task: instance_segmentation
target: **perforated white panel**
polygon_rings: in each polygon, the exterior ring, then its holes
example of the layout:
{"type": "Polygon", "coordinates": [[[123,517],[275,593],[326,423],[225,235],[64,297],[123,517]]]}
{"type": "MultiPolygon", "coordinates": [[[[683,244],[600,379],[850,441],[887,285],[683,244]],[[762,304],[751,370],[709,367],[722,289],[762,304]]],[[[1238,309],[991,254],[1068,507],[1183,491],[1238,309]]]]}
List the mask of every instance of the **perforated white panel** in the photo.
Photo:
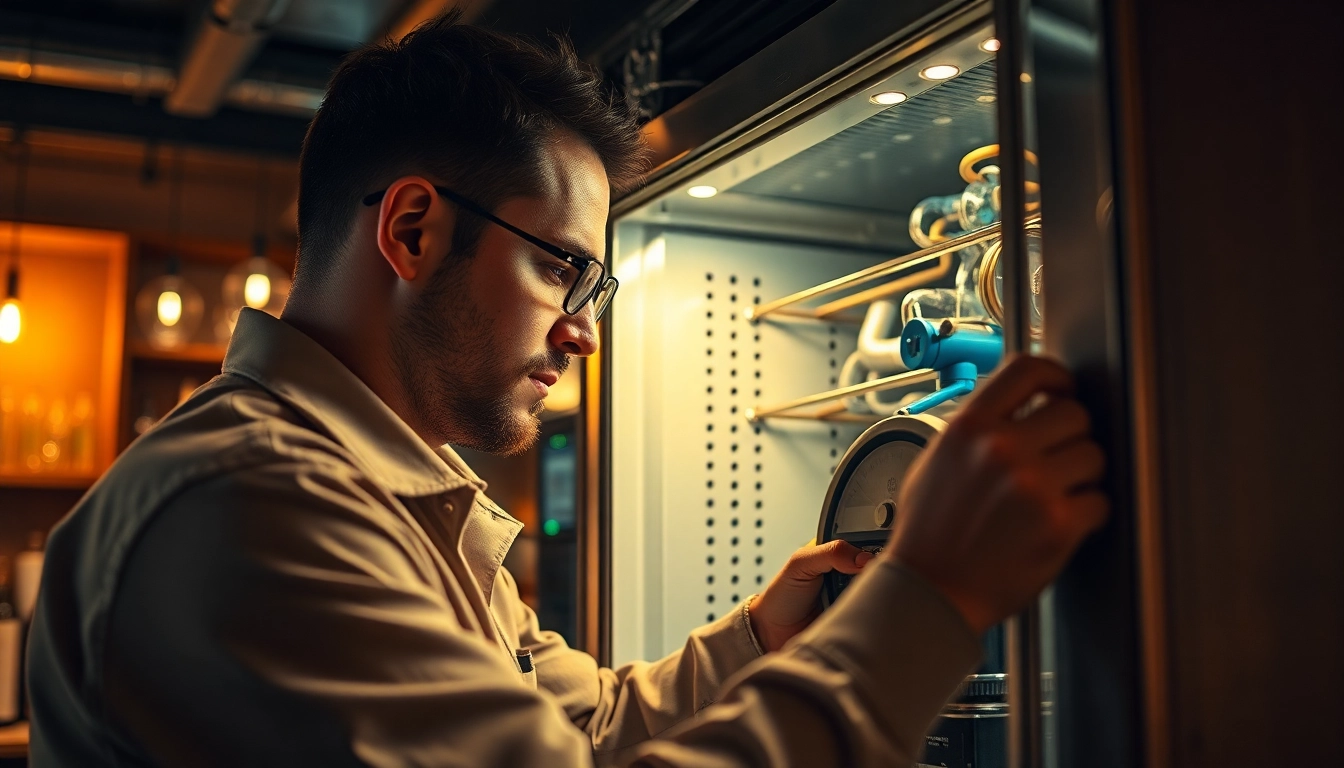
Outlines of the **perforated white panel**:
{"type": "Polygon", "coordinates": [[[861,426],[782,419],[752,426],[742,415],[751,405],[777,402],[831,388],[856,339],[856,327],[813,322],[749,323],[741,317],[742,309],[875,263],[882,256],[804,246],[755,242],[624,224],[618,227],[613,260],[622,289],[612,310],[613,484],[613,661],[658,657],[682,645],[691,628],[720,616],[766,584],[791,553],[814,536],[822,500],[836,461],[861,430],[861,426]]]}

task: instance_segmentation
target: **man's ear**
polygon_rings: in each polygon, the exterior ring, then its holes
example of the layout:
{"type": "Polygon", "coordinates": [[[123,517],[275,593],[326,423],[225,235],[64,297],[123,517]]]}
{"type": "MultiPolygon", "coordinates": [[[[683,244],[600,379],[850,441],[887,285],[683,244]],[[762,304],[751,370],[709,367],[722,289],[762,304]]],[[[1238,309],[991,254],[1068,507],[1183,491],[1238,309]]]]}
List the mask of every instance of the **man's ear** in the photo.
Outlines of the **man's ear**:
{"type": "Polygon", "coordinates": [[[397,180],[389,186],[380,205],[377,232],[377,241],[380,252],[398,277],[406,281],[414,281],[418,275],[427,274],[447,252],[453,235],[454,210],[440,199],[431,182],[417,176],[407,176],[397,180]]]}

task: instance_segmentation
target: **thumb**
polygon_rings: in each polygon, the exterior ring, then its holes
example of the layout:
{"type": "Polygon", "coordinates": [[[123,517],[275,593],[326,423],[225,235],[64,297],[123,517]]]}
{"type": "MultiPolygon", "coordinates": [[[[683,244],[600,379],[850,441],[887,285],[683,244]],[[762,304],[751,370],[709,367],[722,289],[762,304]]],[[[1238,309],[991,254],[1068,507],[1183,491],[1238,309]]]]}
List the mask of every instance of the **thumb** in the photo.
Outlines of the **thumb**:
{"type": "Polygon", "coordinates": [[[858,573],[873,556],[869,553],[843,540],[835,540],[825,544],[801,549],[794,554],[785,570],[787,577],[808,582],[834,570],[848,574],[858,573]]]}

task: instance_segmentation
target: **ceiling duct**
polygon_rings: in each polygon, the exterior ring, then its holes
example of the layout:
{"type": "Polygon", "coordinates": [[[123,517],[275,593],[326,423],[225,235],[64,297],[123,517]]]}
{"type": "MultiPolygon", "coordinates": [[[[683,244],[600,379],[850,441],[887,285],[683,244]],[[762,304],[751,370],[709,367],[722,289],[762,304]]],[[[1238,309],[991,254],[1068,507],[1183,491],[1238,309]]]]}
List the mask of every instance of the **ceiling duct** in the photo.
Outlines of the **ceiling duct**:
{"type": "Polygon", "coordinates": [[[253,57],[274,23],[283,15],[289,0],[215,0],[206,13],[184,58],[175,87],[165,101],[165,109],[171,114],[187,117],[210,117],[219,108],[234,81],[253,57]]]}
{"type": "MultiPolygon", "coordinates": [[[[159,97],[175,90],[176,74],[167,66],[0,45],[0,79],[89,90],[159,97]]],[[[222,100],[230,106],[251,111],[282,114],[306,119],[311,117],[324,95],[321,89],[276,82],[266,82],[246,79],[230,84],[222,100]]]]}

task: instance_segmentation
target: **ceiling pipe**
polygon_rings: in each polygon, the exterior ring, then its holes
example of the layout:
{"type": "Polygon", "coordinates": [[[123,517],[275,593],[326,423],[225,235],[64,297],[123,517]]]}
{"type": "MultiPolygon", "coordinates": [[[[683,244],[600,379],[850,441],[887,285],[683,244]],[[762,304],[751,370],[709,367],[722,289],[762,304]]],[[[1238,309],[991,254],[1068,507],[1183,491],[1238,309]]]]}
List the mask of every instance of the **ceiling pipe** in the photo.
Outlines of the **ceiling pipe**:
{"type": "MultiPolygon", "coordinates": [[[[28,49],[11,46],[0,46],[0,79],[80,89],[154,97],[161,97],[175,90],[177,79],[172,69],[166,66],[28,49]]],[[[231,84],[222,99],[230,106],[251,111],[275,113],[309,119],[321,102],[323,90],[315,88],[246,79],[231,84]]]]}
{"type": "Polygon", "coordinates": [[[224,101],[229,89],[269,34],[270,28],[284,14],[289,0],[214,0],[201,22],[182,64],[176,84],[165,101],[165,110],[177,116],[202,118],[212,116],[224,101]]]}

